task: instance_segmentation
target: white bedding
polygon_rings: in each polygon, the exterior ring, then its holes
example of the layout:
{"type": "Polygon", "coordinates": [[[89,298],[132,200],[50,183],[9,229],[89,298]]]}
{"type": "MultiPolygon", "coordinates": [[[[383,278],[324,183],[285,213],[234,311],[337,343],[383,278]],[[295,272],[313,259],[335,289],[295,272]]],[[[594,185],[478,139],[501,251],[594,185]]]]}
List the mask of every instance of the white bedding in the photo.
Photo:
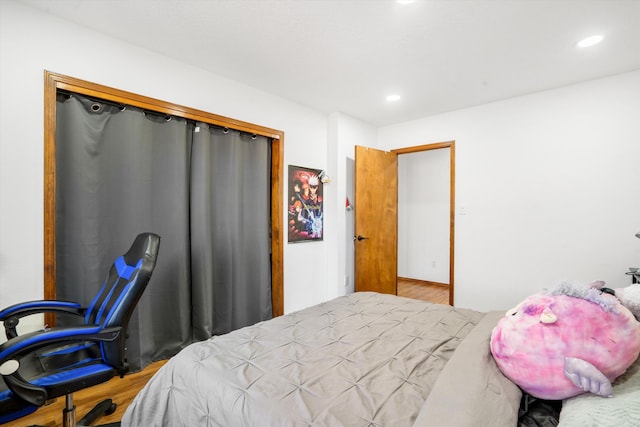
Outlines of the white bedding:
{"type": "Polygon", "coordinates": [[[637,359],[623,375],[617,378],[613,385],[613,397],[606,398],[590,394],[586,394],[567,399],[563,403],[560,419],[559,427],[640,427],[640,359],[637,359]]]}

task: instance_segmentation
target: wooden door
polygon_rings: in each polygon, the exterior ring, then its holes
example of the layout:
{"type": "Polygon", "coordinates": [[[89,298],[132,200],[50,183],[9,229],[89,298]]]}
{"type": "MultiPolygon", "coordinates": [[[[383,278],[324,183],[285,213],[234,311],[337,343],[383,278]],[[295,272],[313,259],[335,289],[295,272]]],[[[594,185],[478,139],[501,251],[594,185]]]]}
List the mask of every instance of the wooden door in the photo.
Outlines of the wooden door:
{"type": "Polygon", "coordinates": [[[397,295],[397,154],[360,146],[355,146],[355,192],[354,196],[355,230],[354,242],[355,252],[354,266],[355,284],[355,291],[372,291],[397,295]]]}

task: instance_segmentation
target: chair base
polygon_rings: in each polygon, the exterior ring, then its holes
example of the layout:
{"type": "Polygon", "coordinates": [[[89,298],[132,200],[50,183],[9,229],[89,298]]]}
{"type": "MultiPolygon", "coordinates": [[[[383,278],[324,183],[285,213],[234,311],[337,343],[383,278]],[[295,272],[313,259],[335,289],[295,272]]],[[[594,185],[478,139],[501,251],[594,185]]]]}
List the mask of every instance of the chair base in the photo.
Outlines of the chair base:
{"type": "MultiPolygon", "coordinates": [[[[91,426],[94,421],[100,417],[104,415],[109,415],[114,413],[116,409],[117,405],[113,403],[111,399],[106,399],[99,403],[76,424],[78,426],[91,426]]],[[[112,426],[109,423],[108,426],[112,426]]],[[[119,423],[116,424],[119,425],[119,423]]]]}
{"type": "MultiPolygon", "coordinates": [[[[106,399],[95,405],[91,411],[84,416],[81,420],[76,423],[76,409],[73,403],[73,395],[69,393],[66,397],[66,406],[63,410],[63,427],[70,427],[91,426],[99,418],[105,415],[109,415],[114,413],[117,407],[117,404],[113,403],[112,399],[106,399]]],[[[121,423],[119,422],[113,422],[115,423],[101,424],[94,427],[120,427],[121,423]]],[[[41,427],[43,426],[32,425],[31,427],[41,427]]]]}

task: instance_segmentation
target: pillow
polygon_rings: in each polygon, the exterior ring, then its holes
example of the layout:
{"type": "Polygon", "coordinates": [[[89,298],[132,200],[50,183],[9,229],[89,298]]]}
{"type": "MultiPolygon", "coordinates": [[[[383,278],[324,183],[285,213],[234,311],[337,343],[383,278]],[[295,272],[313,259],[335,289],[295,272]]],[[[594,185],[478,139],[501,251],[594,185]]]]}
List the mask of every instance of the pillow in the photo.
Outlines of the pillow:
{"type": "Polygon", "coordinates": [[[558,427],[635,427],[640,426],[640,358],[630,366],[624,374],[617,378],[613,385],[613,397],[606,398],[590,394],[585,394],[564,400],[558,427]]]}
{"type": "Polygon", "coordinates": [[[517,424],[519,404],[522,394],[519,388],[500,372],[490,352],[489,343],[491,331],[500,318],[504,317],[504,312],[494,311],[487,313],[459,345],[439,376],[434,385],[412,427],[440,427],[444,425],[463,427],[489,426],[494,427],[512,427],[517,424]]]}

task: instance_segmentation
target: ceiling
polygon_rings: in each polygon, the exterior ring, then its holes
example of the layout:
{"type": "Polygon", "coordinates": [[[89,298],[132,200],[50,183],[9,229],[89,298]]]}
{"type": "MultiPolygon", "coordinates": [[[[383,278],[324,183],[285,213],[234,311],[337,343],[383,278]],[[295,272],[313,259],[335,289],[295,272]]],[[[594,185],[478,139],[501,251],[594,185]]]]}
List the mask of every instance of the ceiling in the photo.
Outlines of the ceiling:
{"type": "Polygon", "coordinates": [[[414,4],[403,5],[390,0],[18,0],[23,3],[111,36],[326,113],[341,112],[376,126],[383,126],[629,71],[640,69],[640,0],[417,0],[414,4]],[[596,33],[606,36],[602,43],[587,49],[576,48],[576,41],[596,33]],[[401,101],[389,103],[384,98],[391,93],[400,94],[401,101]]]}

